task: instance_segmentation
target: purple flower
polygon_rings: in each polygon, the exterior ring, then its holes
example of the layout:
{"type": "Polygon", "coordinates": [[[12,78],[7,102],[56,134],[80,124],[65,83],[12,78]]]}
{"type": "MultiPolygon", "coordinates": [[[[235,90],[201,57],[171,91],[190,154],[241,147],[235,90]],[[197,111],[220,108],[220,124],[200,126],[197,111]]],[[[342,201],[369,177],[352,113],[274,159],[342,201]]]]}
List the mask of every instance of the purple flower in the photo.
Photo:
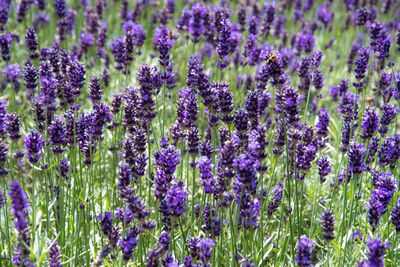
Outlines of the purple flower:
{"type": "Polygon", "coordinates": [[[90,100],[94,103],[96,103],[101,100],[102,88],[100,81],[100,78],[96,76],[93,76],[92,75],[90,84],[88,85],[89,89],[89,96],[90,100]]]}
{"type": "Polygon", "coordinates": [[[35,67],[29,64],[28,64],[24,66],[23,77],[25,81],[25,85],[28,90],[29,90],[28,95],[29,98],[33,95],[34,91],[38,84],[38,69],[35,67]]]}
{"type": "Polygon", "coordinates": [[[326,178],[325,178],[331,171],[331,165],[327,157],[323,156],[322,155],[321,159],[316,161],[319,167],[319,171],[320,179],[321,183],[325,182],[326,178]]]}
{"type": "Polygon", "coordinates": [[[295,260],[296,262],[300,267],[313,266],[312,262],[311,261],[313,254],[313,249],[315,245],[314,241],[309,239],[305,236],[303,235],[297,243],[297,256],[295,260]]]}
{"type": "Polygon", "coordinates": [[[324,3],[326,4],[321,4],[318,8],[317,18],[323,23],[326,28],[333,19],[334,15],[334,12],[329,8],[331,8],[331,4],[329,3],[324,3]]]}
{"type": "Polygon", "coordinates": [[[100,214],[96,217],[100,222],[103,234],[108,237],[109,241],[113,247],[115,247],[119,239],[119,232],[118,228],[112,226],[113,218],[112,220],[113,215],[108,211],[105,211],[104,214],[100,214]]]}
{"type": "Polygon", "coordinates": [[[5,67],[4,68],[2,74],[4,78],[5,78],[7,82],[11,82],[14,84],[14,88],[18,93],[20,86],[19,79],[21,76],[20,65],[18,64],[10,64],[5,67]]]}
{"type": "Polygon", "coordinates": [[[30,205],[26,194],[23,190],[20,184],[17,180],[13,180],[15,181],[11,182],[9,193],[9,197],[11,200],[10,212],[14,215],[15,219],[14,224],[15,228],[17,229],[19,234],[18,243],[14,250],[16,253],[12,260],[14,264],[24,266],[28,266],[30,252],[28,248],[30,247],[30,241],[28,223],[28,210],[30,209],[30,205]]]}
{"type": "Polygon", "coordinates": [[[54,8],[57,15],[60,19],[64,17],[66,14],[65,7],[66,9],[65,4],[65,0],[55,0],[54,4],[54,8]]]}
{"type": "Polygon", "coordinates": [[[384,208],[379,198],[379,189],[375,189],[372,193],[369,201],[366,205],[366,207],[368,211],[368,221],[372,228],[372,232],[376,232],[375,231],[377,227],[381,216],[384,212],[384,208]]]}
{"type": "Polygon", "coordinates": [[[368,250],[367,261],[367,266],[371,266],[382,267],[385,265],[384,262],[384,257],[386,248],[390,248],[390,246],[389,242],[383,243],[382,242],[379,238],[373,238],[375,239],[369,238],[367,246],[368,250]]]}
{"type": "Polygon", "coordinates": [[[371,142],[368,147],[367,152],[366,154],[367,158],[365,162],[366,165],[368,165],[372,163],[375,159],[376,152],[378,151],[379,142],[380,138],[376,136],[374,137],[373,137],[371,142]]]}
{"type": "MultiPolygon", "coordinates": [[[[139,86],[139,90],[141,97],[139,104],[142,118],[151,122],[155,117],[157,113],[154,109],[155,107],[155,102],[153,98],[158,92],[162,84],[161,74],[157,72],[157,68],[152,68],[145,64],[140,66],[137,72],[137,79],[139,86]]],[[[148,126],[150,125],[147,123],[145,124],[148,126]]]]}
{"type": "Polygon", "coordinates": [[[386,166],[389,165],[392,167],[394,167],[400,156],[400,135],[396,133],[393,137],[389,137],[385,139],[385,140],[382,144],[378,152],[378,158],[379,156],[378,164],[382,166],[386,166]]]}
{"type": "Polygon", "coordinates": [[[367,48],[363,48],[359,51],[360,55],[356,60],[354,64],[356,66],[354,70],[356,79],[358,80],[352,84],[359,90],[357,91],[361,91],[363,87],[363,81],[362,81],[365,77],[367,69],[368,69],[369,53],[369,49],[367,48]]]}
{"type": "Polygon", "coordinates": [[[357,144],[355,140],[353,138],[350,143],[350,149],[348,153],[349,159],[349,170],[352,171],[353,175],[356,177],[360,175],[365,169],[364,159],[365,157],[365,147],[361,144],[357,144]]]}
{"type": "Polygon", "coordinates": [[[204,189],[205,194],[209,194],[213,193],[213,189],[215,181],[214,182],[215,178],[212,172],[213,166],[210,159],[206,156],[202,156],[199,161],[198,165],[200,172],[200,177],[203,183],[204,189]]]}
{"type": "Polygon", "coordinates": [[[183,182],[178,180],[177,184],[171,186],[167,192],[166,195],[166,203],[167,203],[170,215],[174,217],[178,217],[184,213],[186,208],[187,202],[187,192],[183,187],[183,182]]]}
{"type": "Polygon", "coordinates": [[[59,247],[57,241],[54,241],[49,250],[49,254],[48,255],[49,259],[49,263],[50,267],[60,267],[62,266],[60,262],[60,258],[61,258],[59,250],[59,247]]]}
{"type": "Polygon", "coordinates": [[[0,208],[3,208],[5,206],[7,198],[5,194],[3,189],[1,189],[0,192],[0,208]]]}
{"type": "Polygon", "coordinates": [[[207,266],[210,262],[212,254],[212,246],[213,248],[216,244],[217,243],[213,240],[209,238],[207,239],[203,239],[198,242],[196,246],[199,250],[199,253],[200,259],[204,266],[207,266]]]}
{"type": "Polygon", "coordinates": [[[39,57],[36,50],[37,50],[38,45],[37,36],[35,30],[32,28],[28,28],[25,34],[25,39],[26,45],[30,53],[30,58],[34,60],[35,59],[39,57]]]}
{"type": "Polygon", "coordinates": [[[60,154],[64,151],[64,147],[66,144],[65,136],[66,132],[65,124],[63,122],[58,116],[55,116],[55,120],[53,121],[49,127],[49,134],[52,146],[51,149],[55,155],[59,155],[60,154]]]}
{"type": "Polygon", "coordinates": [[[267,212],[268,216],[271,216],[277,209],[282,202],[283,196],[283,184],[280,182],[277,186],[273,188],[274,195],[272,197],[270,203],[269,203],[267,212]]]}
{"type": "Polygon", "coordinates": [[[18,140],[21,137],[20,132],[20,118],[18,114],[14,113],[11,113],[6,115],[7,122],[6,126],[10,139],[14,141],[18,140]]]}
{"type": "Polygon", "coordinates": [[[134,228],[133,229],[129,229],[126,234],[126,237],[120,238],[117,243],[117,244],[120,248],[122,252],[124,261],[129,261],[132,255],[133,249],[133,248],[137,246],[138,242],[137,236],[138,234],[134,228]]]}
{"type": "Polygon", "coordinates": [[[193,6],[191,11],[187,14],[183,11],[183,15],[179,24],[182,25],[184,21],[187,21],[188,31],[191,35],[191,39],[194,43],[198,43],[201,39],[201,34],[202,36],[205,32],[204,19],[208,13],[208,12],[207,8],[202,4],[196,3],[193,6]],[[190,16],[190,19],[186,18],[186,17],[190,16]]]}
{"type": "Polygon", "coordinates": [[[228,59],[229,51],[229,45],[231,41],[231,22],[228,20],[230,19],[226,19],[221,22],[222,28],[220,32],[218,44],[217,49],[218,55],[219,53],[219,59],[217,63],[217,67],[221,69],[223,69],[227,67],[229,63],[229,57],[228,59]]]}
{"type": "Polygon", "coordinates": [[[353,17],[354,22],[357,26],[361,26],[365,25],[368,19],[368,10],[364,7],[363,7],[359,9],[354,13],[354,19],[353,17]]]}
{"type": "Polygon", "coordinates": [[[118,70],[122,70],[124,67],[126,58],[125,57],[125,45],[124,38],[121,36],[118,37],[118,38],[110,42],[109,46],[111,49],[111,51],[114,56],[115,64],[115,68],[118,70]]]}
{"type": "Polygon", "coordinates": [[[302,33],[298,35],[296,39],[295,46],[299,54],[302,51],[306,51],[304,52],[309,53],[314,49],[315,43],[315,39],[313,36],[312,32],[308,32],[306,33],[302,33]]]}
{"type": "Polygon", "coordinates": [[[0,48],[3,60],[7,62],[8,61],[11,59],[10,50],[11,44],[13,39],[11,34],[0,34],[0,48]]]}
{"type": "Polygon", "coordinates": [[[72,86],[76,89],[74,93],[77,97],[80,93],[80,91],[78,90],[82,88],[84,84],[86,71],[85,67],[83,63],[76,60],[74,60],[73,62],[72,60],[69,70],[69,76],[71,83],[72,86]]]}
{"type": "Polygon", "coordinates": [[[205,207],[202,213],[203,217],[203,224],[202,228],[205,232],[206,230],[210,236],[218,237],[221,234],[222,230],[222,223],[220,219],[218,219],[218,215],[214,208],[211,208],[211,206],[209,202],[207,202],[205,207]]]}
{"type": "Polygon", "coordinates": [[[25,148],[28,152],[27,156],[30,162],[34,164],[35,163],[37,163],[42,156],[40,152],[43,147],[43,142],[44,142],[43,138],[38,132],[34,131],[32,131],[32,132],[25,136],[25,148]]]}
{"type": "Polygon", "coordinates": [[[393,208],[391,212],[391,219],[392,223],[394,226],[397,233],[399,233],[400,231],[400,198],[396,203],[396,204],[393,208]]]}
{"type": "Polygon", "coordinates": [[[334,232],[334,226],[335,224],[334,215],[332,211],[325,211],[322,216],[321,221],[321,226],[322,228],[324,233],[323,236],[326,241],[330,241],[335,239],[334,232]]]}
{"type": "Polygon", "coordinates": [[[328,132],[329,123],[330,117],[327,110],[324,108],[322,108],[318,113],[318,121],[316,125],[317,130],[317,134],[323,137],[327,136],[328,132]]]}
{"type": "Polygon", "coordinates": [[[374,108],[368,107],[367,107],[366,111],[365,111],[363,119],[362,126],[361,126],[363,131],[360,137],[363,139],[371,139],[376,131],[378,127],[379,123],[379,115],[375,112],[374,108]]]}
{"type": "Polygon", "coordinates": [[[388,127],[394,120],[394,119],[399,112],[399,109],[396,107],[390,104],[386,104],[380,107],[383,113],[382,117],[380,121],[380,126],[378,130],[378,131],[382,136],[386,135],[387,131],[388,131],[388,127]]]}

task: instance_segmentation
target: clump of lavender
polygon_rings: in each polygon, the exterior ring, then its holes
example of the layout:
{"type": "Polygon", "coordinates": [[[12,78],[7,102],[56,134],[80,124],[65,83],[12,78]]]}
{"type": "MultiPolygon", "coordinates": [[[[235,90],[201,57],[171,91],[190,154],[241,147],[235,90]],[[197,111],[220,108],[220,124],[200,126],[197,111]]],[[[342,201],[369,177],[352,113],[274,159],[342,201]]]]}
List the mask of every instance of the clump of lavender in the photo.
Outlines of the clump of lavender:
{"type": "Polygon", "coordinates": [[[297,252],[296,263],[301,267],[312,266],[312,262],[311,261],[313,254],[313,249],[315,245],[314,241],[309,239],[305,236],[303,235],[300,239],[297,244],[297,252]]]}
{"type": "Polygon", "coordinates": [[[29,266],[29,257],[30,253],[29,249],[30,243],[29,231],[28,222],[28,212],[30,208],[30,205],[26,194],[23,190],[19,182],[15,180],[10,185],[9,197],[11,200],[10,212],[14,215],[15,220],[14,225],[18,232],[19,236],[17,245],[14,250],[15,255],[12,260],[13,263],[18,266],[29,266]]]}

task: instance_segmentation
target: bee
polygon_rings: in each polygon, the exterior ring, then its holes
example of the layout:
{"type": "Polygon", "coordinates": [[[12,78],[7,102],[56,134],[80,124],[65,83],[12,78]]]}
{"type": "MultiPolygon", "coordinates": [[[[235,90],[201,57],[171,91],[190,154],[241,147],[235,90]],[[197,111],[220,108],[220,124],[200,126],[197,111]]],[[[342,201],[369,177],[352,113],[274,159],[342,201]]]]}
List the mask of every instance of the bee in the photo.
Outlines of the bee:
{"type": "Polygon", "coordinates": [[[369,96],[368,97],[367,95],[366,100],[368,103],[372,103],[374,99],[373,97],[369,96]]]}
{"type": "Polygon", "coordinates": [[[169,30],[168,35],[170,40],[172,40],[177,39],[175,37],[177,36],[175,32],[171,30],[169,30]]]}
{"type": "Polygon", "coordinates": [[[267,60],[267,64],[270,64],[277,61],[278,58],[277,55],[274,54],[270,56],[267,60]]]}

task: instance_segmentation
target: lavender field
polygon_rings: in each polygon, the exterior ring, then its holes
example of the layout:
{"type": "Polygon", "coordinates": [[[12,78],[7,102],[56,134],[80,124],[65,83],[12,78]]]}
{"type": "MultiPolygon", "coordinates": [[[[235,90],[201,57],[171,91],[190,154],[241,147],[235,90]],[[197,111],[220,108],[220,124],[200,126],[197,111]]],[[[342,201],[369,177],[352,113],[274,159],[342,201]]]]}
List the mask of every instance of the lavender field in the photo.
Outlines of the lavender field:
{"type": "Polygon", "coordinates": [[[250,266],[400,266],[400,114],[400,0],[349,0],[339,1],[293,0],[272,1],[248,0],[0,0],[0,69],[0,266],[162,266],[167,267],[250,266]]]}

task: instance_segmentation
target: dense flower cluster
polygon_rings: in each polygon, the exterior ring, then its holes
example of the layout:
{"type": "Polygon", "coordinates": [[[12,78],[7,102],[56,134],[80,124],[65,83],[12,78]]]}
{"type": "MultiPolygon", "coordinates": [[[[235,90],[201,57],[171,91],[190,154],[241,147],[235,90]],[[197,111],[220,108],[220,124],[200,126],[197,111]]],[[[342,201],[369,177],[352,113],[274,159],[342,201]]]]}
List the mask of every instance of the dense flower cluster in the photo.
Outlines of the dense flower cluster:
{"type": "Polygon", "coordinates": [[[2,81],[0,87],[0,222],[1,264],[21,266],[102,265],[210,267],[215,266],[288,266],[339,265],[382,266],[396,264],[399,243],[395,235],[400,232],[400,206],[398,187],[400,148],[399,116],[400,102],[400,9],[398,1],[330,1],[298,0],[272,1],[250,0],[243,1],[147,0],[130,1],[0,0],[0,52],[2,81]],[[390,240],[392,247],[380,240],[390,240]]]}

